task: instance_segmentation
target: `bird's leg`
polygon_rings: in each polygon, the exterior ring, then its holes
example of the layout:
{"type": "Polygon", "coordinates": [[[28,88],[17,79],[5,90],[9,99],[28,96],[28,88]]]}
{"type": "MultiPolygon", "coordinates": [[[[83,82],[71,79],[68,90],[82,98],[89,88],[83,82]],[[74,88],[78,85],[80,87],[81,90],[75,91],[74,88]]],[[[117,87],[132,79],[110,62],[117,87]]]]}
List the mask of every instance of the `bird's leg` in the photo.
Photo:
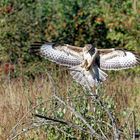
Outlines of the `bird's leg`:
{"type": "Polygon", "coordinates": [[[88,63],[86,59],[82,62],[83,63],[79,65],[82,67],[83,69],[83,67],[87,67],[88,63]]]}
{"type": "Polygon", "coordinates": [[[98,54],[98,51],[95,47],[95,52],[92,56],[92,57],[89,62],[87,66],[86,67],[86,71],[87,69],[88,71],[91,66],[93,62],[96,58],[98,54]]]}

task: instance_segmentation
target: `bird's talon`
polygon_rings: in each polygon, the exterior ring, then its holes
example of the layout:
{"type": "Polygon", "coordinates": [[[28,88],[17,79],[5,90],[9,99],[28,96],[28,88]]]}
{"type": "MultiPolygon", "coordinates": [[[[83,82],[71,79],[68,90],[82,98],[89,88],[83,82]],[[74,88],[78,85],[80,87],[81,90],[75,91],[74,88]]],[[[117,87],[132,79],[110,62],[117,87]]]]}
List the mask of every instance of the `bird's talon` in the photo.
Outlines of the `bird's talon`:
{"type": "Polygon", "coordinates": [[[87,66],[85,69],[88,71],[90,67],[91,66],[87,66]]]}

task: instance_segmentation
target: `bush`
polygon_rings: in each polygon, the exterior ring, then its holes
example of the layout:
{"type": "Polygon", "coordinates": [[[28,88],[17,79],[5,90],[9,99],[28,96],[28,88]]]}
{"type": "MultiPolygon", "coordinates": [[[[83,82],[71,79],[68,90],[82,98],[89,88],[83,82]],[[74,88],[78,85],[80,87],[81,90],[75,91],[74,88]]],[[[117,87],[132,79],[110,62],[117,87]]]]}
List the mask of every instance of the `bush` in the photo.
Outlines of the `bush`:
{"type": "MultiPolygon", "coordinates": [[[[66,1],[62,0],[54,1],[41,1],[29,0],[23,1],[15,0],[14,2],[10,0],[3,0],[0,5],[0,20],[1,18],[0,26],[1,30],[0,35],[0,45],[2,53],[0,54],[1,61],[12,61],[15,63],[21,62],[26,63],[33,61],[33,58],[29,56],[28,49],[31,43],[35,41],[40,41],[47,40],[45,41],[64,43],[82,46],[87,43],[91,43],[98,47],[105,47],[103,48],[112,47],[116,47],[120,46],[132,50],[137,50],[140,43],[139,38],[139,34],[138,30],[140,29],[139,21],[140,17],[139,14],[138,7],[133,7],[134,3],[130,0],[126,0],[122,2],[118,0],[117,1],[111,0],[100,0],[102,1],[90,0],[77,0],[72,1],[70,0],[66,1]]],[[[138,1],[137,5],[140,4],[138,1]]]]}

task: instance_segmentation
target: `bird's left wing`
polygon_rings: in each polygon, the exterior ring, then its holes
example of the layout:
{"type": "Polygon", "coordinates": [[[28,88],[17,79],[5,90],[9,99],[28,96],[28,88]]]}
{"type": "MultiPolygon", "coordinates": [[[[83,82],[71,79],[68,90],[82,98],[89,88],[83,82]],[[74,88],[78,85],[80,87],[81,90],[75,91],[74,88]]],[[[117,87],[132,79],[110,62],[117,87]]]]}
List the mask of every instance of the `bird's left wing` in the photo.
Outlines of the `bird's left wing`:
{"type": "Polygon", "coordinates": [[[32,53],[36,53],[40,55],[45,58],[49,59],[49,60],[57,63],[58,64],[70,67],[73,66],[75,66],[81,64],[83,60],[82,53],[82,48],[68,45],[58,46],[54,46],[53,44],[49,43],[44,44],[42,45],[39,43],[35,43],[35,45],[34,43],[30,49],[31,54],[32,53]]]}
{"type": "Polygon", "coordinates": [[[115,51],[102,55],[100,55],[100,68],[104,70],[118,70],[131,68],[139,64],[140,64],[140,58],[136,55],[131,52],[127,51],[119,50],[115,50],[115,51]]]}

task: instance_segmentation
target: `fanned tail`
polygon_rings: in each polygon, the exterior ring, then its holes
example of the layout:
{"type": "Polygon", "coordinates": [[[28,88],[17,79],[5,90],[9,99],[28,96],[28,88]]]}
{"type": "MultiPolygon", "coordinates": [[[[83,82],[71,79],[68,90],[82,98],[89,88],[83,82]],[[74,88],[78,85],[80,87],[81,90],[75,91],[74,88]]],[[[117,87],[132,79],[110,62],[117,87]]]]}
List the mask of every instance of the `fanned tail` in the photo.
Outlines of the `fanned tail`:
{"type": "Polygon", "coordinates": [[[101,81],[101,82],[105,81],[108,75],[103,71],[99,68],[98,67],[99,73],[99,78],[101,81]]]}
{"type": "Polygon", "coordinates": [[[93,87],[95,85],[97,86],[102,82],[106,80],[106,78],[108,75],[97,66],[94,66],[89,70],[88,71],[83,68],[80,66],[74,66],[76,67],[71,67],[70,72],[71,76],[72,74],[73,79],[80,84],[89,88],[89,87],[93,87]]]}

